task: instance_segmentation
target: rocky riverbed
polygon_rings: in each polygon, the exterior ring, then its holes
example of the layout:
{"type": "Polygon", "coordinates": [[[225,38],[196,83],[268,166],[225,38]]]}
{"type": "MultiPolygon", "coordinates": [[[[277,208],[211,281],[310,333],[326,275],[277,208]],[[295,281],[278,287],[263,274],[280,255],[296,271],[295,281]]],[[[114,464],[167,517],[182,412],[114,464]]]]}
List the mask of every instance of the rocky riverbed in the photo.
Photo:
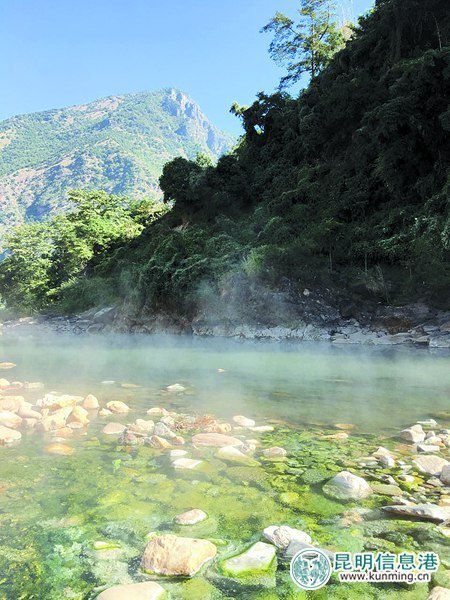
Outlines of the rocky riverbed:
{"type": "Polygon", "coordinates": [[[441,563],[430,584],[400,585],[339,584],[334,575],[325,589],[315,593],[314,598],[446,598],[450,591],[450,413],[445,411],[406,426],[389,437],[364,433],[352,423],[294,425],[285,421],[238,413],[226,420],[177,408],[192,392],[187,384],[169,383],[143,405],[134,400],[140,386],[129,382],[103,381],[101,395],[48,391],[44,382],[15,380],[13,363],[0,363],[4,376],[0,381],[0,484],[1,592],[8,598],[98,598],[106,600],[137,598],[244,598],[306,598],[290,581],[288,563],[297,550],[313,546],[328,552],[438,552],[441,563]]]}

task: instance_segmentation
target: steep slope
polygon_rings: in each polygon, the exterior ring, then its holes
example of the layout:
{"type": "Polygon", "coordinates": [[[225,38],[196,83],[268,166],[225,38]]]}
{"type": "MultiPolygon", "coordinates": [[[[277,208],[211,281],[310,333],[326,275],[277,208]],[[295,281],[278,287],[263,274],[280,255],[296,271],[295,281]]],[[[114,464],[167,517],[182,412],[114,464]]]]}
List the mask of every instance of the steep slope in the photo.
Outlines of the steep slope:
{"type": "Polygon", "coordinates": [[[15,117],[0,123],[0,230],[6,226],[20,222],[24,219],[43,219],[51,212],[63,210],[66,206],[66,193],[68,189],[79,187],[90,189],[97,188],[119,195],[124,194],[136,197],[150,196],[158,190],[157,181],[165,162],[178,155],[192,158],[200,151],[218,157],[232,145],[232,138],[213,126],[190,97],[174,88],[160,91],[107,97],[88,104],[15,117]]]}

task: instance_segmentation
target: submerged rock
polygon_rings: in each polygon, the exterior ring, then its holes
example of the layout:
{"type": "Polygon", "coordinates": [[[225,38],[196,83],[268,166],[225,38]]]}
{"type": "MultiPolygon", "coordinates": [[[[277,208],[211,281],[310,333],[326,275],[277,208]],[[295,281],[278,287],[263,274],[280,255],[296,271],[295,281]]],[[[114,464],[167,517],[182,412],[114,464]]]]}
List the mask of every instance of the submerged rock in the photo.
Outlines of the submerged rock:
{"type": "Polygon", "coordinates": [[[65,444],[57,442],[48,444],[43,450],[48,454],[67,456],[71,455],[75,452],[73,448],[65,444]]]}
{"type": "Polygon", "coordinates": [[[154,434],[157,436],[170,439],[176,437],[176,434],[164,423],[160,421],[154,427],[154,434]]]}
{"type": "Polygon", "coordinates": [[[113,414],[114,413],[110,410],[106,408],[102,408],[99,412],[99,416],[109,416],[113,414]]]}
{"type": "Polygon", "coordinates": [[[173,392],[183,392],[187,389],[185,387],[178,383],[174,383],[176,384],[168,385],[165,389],[169,392],[175,393],[173,392]]]}
{"type": "Polygon", "coordinates": [[[25,401],[23,396],[5,396],[0,399],[0,411],[9,411],[14,413],[18,412],[23,402],[25,401]]]}
{"type": "Polygon", "coordinates": [[[15,429],[19,428],[22,422],[22,418],[13,412],[8,411],[0,411],[0,425],[6,427],[10,428],[15,429]]]}
{"type": "Polygon", "coordinates": [[[416,518],[417,519],[438,522],[443,522],[450,519],[450,507],[445,507],[432,504],[419,504],[415,505],[411,504],[412,505],[401,505],[385,506],[381,509],[386,512],[408,517],[416,518]]]}
{"type": "Polygon", "coordinates": [[[427,598],[427,600],[450,600],[450,589],[439,586],[435,586],[431,591],[427,598]]]}
{"type": "Polygon", "coordinates": [[[183,457],[187,455],[187,451],[185,450],[178,449],[174,449],[170,451],[170,458],[172,459],[176,459],[180,457],[183,457]]]}
{"type": "Polygon", "coordinates": [[[129,429],[134,432],[150,435],[154,432],[155,425],[153,420],[149,420],[137,419],[133,424],[129,426],[129,429]]]}
{"type": "Polygon", "coordinates": [[[207,514],[200,509],[193,509],[176,516],[174,520],[176,524],[183,525],[193,525],[203,521],[207,518],[207,514]]]}
{"type": "Polygon", "coordinates": [[[66,421],[72,410],[72,407],[66,407],[58,410],[53,413],[42,418],[42,420],[38,423],[37,427],[42,431],[46,432],[63,428],[66,424],[66,421]]]}
{"type": "Polygon", "coordinates": [[[191,576],[198,572],[203,565],[214,558],[217,552],[216,546],[210,542],[206,540],[191,538],[184,538],[169,534],[155,537],[148,542],[141,561],[141,566],[144,571],[148,573],[155,573],[163,575],[168,575],[191,576]]]}
{"type": "Polygon", "coordinates": [[[274,526],[270,526],[264,529],[263,534],[266,539],[280,549],[285,550],[294,539],[309,544],[313,541],[306,532],[286,526],[274,526]]]}
{"type": "Polygon", "coordinates": [[[34,409],[32,404],[24,401],[20,405],[17,413],[21,418],[26,419],[35,419],[39,420],[42,418],[42,414],[34,409]]]}
{"type": "Polygon", "coordinates": [[[334,553],[330,551],[323,548],[318,548],[308,543],[295,539],[290,542],[290,543],[284,553],[284,559],[289,561],[299,552],[304,549],[319,550],[325,554],[332,560],[334,559],[334,553]]]}
{"type": "Polygon", "coordinates": [[[249,466],[259,466],[259,462],[245,454],[235,447],[233,446],[224,446],[219,449],[216,455],[219,458],[224,461],[249,466]]]}
{"type": "Polygon", "coordinates": [[[178,469],[191,470],[195,469],[196,468],[200,465],[201,465],[203,461],[186,458],[178,458],[172,462],[173,466],[178,469]]]}
{"type": "Polygon", "coordinates": [[[275,446],[263,450],[263,455],[268,458],[279,457],[285,457],[287,456],[287,452],[284,448],[275,446]]]}
{"type": "Polygon", "coordinates": [[[422,455],[416,457],[413,461],[414,465],[422,472],[426,474],[437,476],[439,477],[442,471],[445,466],[449,465],[449,462],[443,458],[435,455],[422,455]]]}
{"type": "Polygon", "coordinates": [[[391,496],[401,496],[403,493],[400,487],[396,485],[392,484],[380,483],[372,483],[371,486],[372,490],[377,494],[391,496]]]}
{"type": "Polygon", "coordinates": [[[217,423],[217,422],[208,426],[205,430],[206,432],[211,433],[215,433],[226,434],[232,431],[232,426],[228,423],[217,423]]]}
{"type": "Polygon", "coordinates": [[[341,430],[347,431],[351,430],[355,428],[355,425],[350,423],[337,423],[333,425],[335,426],[334,427],[341,430]]]}
{"type": "Polygon", "coordinates": [[[364,499],[371,495],[373,491],[369,484],[362,478],[347,471],[342,471],[323,486],[323,490],[326,495],[341,500],[355,500],[364,499]]]}
{"type": "Polygon", "coordinates": [[[12,443],[21,439],[22,435],[19,431],[0,425],[0,444],[7,444],[12,443]]]}
{"type": "Polygon", "coordinates": [[[254,427],[257,423],[253,420],[241,415],[235,415],[237,416],[233,416],[233,420],[238,426],[245,427],[254,427]]]}
{"type": "Polygon", "coordinates": [[[267,433],[272,432],[274,431],[274,427],[269,425],[264,425],[262,426],[257,426],[248,428],[253,432],[258,433],[267,433]]]}
{"type": "Polygon", "coordinates": [[[113,422],[108,424],[103,428],[102,432],[107,435],[119,435],[123,433],[126,429],[126,426],[122,424],[113,422]]]}
{"type": "Polygon", "coordinates": [[[166,593],[164,589],[156,582],[144,582],[142,583],[135,583],[115,586],[104,591],[97,597],[97,600],[158,600],[164,597],[166,593]]]}
{"type": "Polygon", "coordinates": [[[274,546],[263,542],[257,542],[244,552],[231,558],[224,560],[221,564],[221,569],[224,574],[233,577],[243,577],[265,573],[276,565],[276,550],[274,546]]]}
{"type": "Polygon", "coordinates": [[[234,437],[218,433],[201,433],[193,436],[192,439],[192,443],[197,446],[225,447],[226,446],[238,446],[242,445],[242,441],[234,437]]]}
{"type": "Polygon", "coordinates": [[[128,405],[121,401],[111,401],[107,403],[106,408],[112,412],[115,413],[125,413],[129,412],[130,408],[128,405]]]}
{"type": "Polygon", "coordinates": [[[71,412],[67,420],[68,423],[75,423],[73,422],[79,423],[84,426],[88,425],[90,421],[88,417],[88,411],[81,406],[75,406],[71,412]]]}
{"type": "Polygon", "coordinates": [[[157,435],[152,435],[149,440],[149,444],[154,448],[159,449],[165,449],[172,448],[172,445],[164,438],[157,435]]]}
{"type": "Polygon", "coordinates": [[[345,432],[341,431],[333,434],[327,435],[322,436],[322,439],[329,440],[344,441],[348,439],[349,438],[349,434],[345,432]]]}
{"type": "Polygon", "coordinates": [[[168,415],[168,411],[166,409],[159,407],[154,407],[147,410],[147,414],[150,415],[155,416],[164,415],[168,415]]]}

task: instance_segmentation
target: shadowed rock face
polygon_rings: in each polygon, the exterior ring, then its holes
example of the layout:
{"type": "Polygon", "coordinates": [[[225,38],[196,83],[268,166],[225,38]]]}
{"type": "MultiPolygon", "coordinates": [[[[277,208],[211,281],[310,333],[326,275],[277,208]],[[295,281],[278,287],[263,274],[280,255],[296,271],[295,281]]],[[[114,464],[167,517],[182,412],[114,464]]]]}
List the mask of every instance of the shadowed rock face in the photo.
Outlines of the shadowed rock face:
{"type": "Polygon", "coordinates": [[[129,195],[136,198],[159,194],[158,179],[165,163],[176,156],[194,157],[200,151],[217,158],[232,146],[233,139],[216,128],[202,112],[200,107],[186,94],[174,88],[158,91],[107,97],[84,105],[13,117],[0,124],[0,237],[3,228],[19,223],[26,217],[40,220],[55,212],[61,212],[68,208],[66,197],[67,190],[72,188],[97,189],[120,195],[129,195]]]}

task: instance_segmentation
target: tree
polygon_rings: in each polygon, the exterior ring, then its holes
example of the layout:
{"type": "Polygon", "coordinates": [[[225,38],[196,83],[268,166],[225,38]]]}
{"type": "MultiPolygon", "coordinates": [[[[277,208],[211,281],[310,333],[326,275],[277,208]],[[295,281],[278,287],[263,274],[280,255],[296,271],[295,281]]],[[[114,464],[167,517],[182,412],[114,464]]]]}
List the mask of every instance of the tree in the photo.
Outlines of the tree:
{"type": "Polygon", "coordinates": [[[280,81],[280,90],[299,81],[304,73],[308,73],[312,81],[328,63],[332,57],[344,44],[344,35],[333,19],[336,13],[336,6],[332,0],[300,0],[299,17],[297,22],[279,11],[261,31],[275,33],[269,48],[269,53],[276,63],[282,66],[287,66],[287,74],[280,81]]]}
{"type": "Polygon", "coordinates": [[[49,270],[51,263],[52,242],[49,233],[49,229],[46,223],[31,223],[21,225],[13,230],[6,238],[7,256],[0,264],[0,290],[2,300],[10,307],[19,307],[28,311],[33,309],[45,302],[49,286],[49,270]]]}
{"type": "Polygon", "coordinates": [[[97,255],[103,255],[113,243],[124,242],[138,235],[143,229],[143,225],[135,218],[136,204],[131,207],[128,199],[110,195],[102,191],[90,191],[74,190],[69,192],[69,199],[74,207],[73,211],[64,215],[59,215],[45,223],[24,224],[14,230],[7,239],[7,256],[0,264],[0,291],[2,298],[9,307],[30,310],[43,308],[56,299],[66,283],[83,274],[90,260],[97,255]]]}

